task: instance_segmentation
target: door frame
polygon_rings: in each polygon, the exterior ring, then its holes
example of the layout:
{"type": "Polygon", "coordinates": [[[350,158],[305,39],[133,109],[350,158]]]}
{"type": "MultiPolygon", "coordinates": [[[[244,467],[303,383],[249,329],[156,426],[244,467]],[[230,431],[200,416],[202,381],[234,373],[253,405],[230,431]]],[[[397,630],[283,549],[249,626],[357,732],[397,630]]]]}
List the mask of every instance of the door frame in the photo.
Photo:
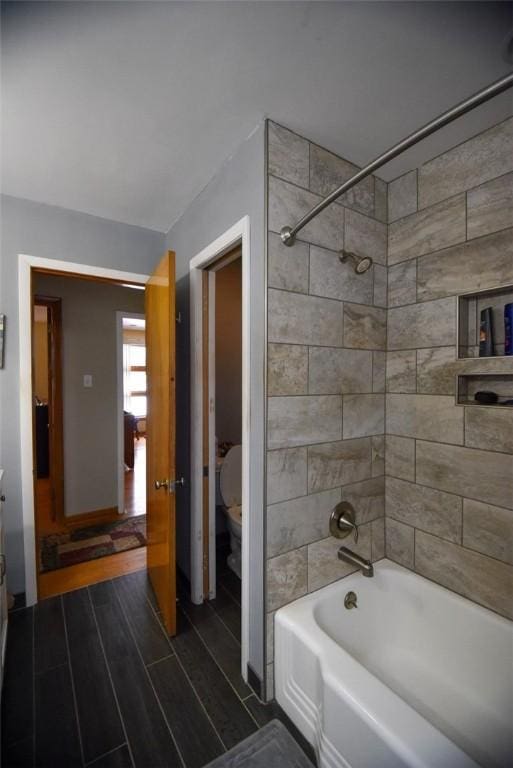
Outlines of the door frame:
{"type": "MultiPolygon", "coordinates": [[[[241,668],[242,677],[247,682],[248,676],[250,612],[249,609],[250,581],[251,574],[249,537],[251,525],[257,514],[256,506],[258,499],[253,498],[250,489],[259,487],[255,474],[259,471],[262,446],[249,426],[256,419],[263,418],[262,404],[257,400],[251,382],[251,341],[255,330],[251,324],[250,301],[250,216],[245,216],[200,252],[190,261],[191,383],[191,599],[196,603],[201,603],[203,599],[212,596],[215,575],[212,571],[215,556],[215,509],[209,508],[209,545],[210,595],[203,595],[203,353],[203,274],[206,269],[240,244],[242,264],[242,504],[245,516],[242,531],[241,668]]],[[[210,430],[209,493],[210,499],[215,498],[215,473],[211,470],[215,465],[215,459],[212,455],[214,441],[210,430]]],[[[209,348],[212,353],[212,339],[209,348]]]]}
{"type": "Polygon", "coordinates": [[[145,319],[145,314],[141,313],[127,312],[119,310],[116,313],[116,360],[117,382],[117,444],[118,466],[118,514],[123,516],[125,509],[125,481],[124,458],[124,392],[123,359],[123,331],[122,322],[124,318],[141,319],[145,319]]]}
{"type": "Polygon", "coordinates": [[[50,273],[65,273],[77,276],[128,284],[145,285],[150,276],[125,271],[23,254],[18,254],[19,375],[20,390],[19,409],[20,431],[20,456],[25,579],[26,602],[28,606],[38,603],[36,556],[33,442],[34,434],[32,398],[32,270],[46,271],[50,273]]]}

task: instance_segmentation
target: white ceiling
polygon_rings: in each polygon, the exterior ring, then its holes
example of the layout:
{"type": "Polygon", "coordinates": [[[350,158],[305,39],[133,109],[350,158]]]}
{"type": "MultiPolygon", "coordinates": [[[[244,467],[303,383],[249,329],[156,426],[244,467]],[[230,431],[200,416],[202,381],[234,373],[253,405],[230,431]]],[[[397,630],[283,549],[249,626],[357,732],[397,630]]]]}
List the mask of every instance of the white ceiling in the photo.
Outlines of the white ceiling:
{"type": "MultiPolygon", "coordinates": [[[[361,165],[444,109],[512,69],[503,56],[502,46],[513,25],[511,2],[330,2],[102,2],[2,3],[3,192],[165,232],[263,117],[267,115],[361,165]]],[[[381,174],[388,180],[513,113],[511,91],[486,104],[390,164],[381,174]]]]}

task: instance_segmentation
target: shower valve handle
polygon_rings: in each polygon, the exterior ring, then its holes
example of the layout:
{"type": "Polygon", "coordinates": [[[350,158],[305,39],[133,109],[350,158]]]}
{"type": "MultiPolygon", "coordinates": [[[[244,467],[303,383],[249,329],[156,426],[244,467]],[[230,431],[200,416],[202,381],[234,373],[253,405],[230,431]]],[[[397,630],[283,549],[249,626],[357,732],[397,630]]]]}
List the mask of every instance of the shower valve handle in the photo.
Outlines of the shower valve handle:
{"type": "Polygon", "coordinates": [[[343,539],[353,533],[355,543],[358,543],[358,527],[355,521],[356,517],[354,508],[349,502],[341,501],[333,510],[330,517],[329,529],[332,536],[339,539],[343,539]]]}

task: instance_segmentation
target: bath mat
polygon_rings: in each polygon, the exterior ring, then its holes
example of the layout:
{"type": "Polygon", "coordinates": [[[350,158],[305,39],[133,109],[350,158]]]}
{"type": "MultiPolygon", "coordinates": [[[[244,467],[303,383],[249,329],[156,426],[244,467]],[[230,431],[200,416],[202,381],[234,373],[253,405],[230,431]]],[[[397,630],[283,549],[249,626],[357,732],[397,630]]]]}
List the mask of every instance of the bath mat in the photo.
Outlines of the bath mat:
{"type": "Polygon", "coordinates": [[[312,768],[312,764],[283,724],[275,719],[261,729],[209,764],[205,768],[265,768],[312,768]]]}
{"type": "Polygon", "coordinates": [[[146,545],[146,515],[133,516],[127,520],[75,529],[65,533],[47,535],[40,540],[40,572],[58,569],[117,553],[141,547],[146,545]]]}

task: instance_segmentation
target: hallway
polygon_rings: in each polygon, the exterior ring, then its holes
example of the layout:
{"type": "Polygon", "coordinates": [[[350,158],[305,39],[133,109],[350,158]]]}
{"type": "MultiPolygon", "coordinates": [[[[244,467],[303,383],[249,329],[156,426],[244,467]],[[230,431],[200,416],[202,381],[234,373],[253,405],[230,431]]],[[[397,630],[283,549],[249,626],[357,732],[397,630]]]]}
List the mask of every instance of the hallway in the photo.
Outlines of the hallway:
{"type": "Polygon", "coordinates": [[[97,768],[153,768],[168,766],[200,768],[275,717],[283,717],[274,704],[263,705],[240,677],[240,582],[228,572],[221,577],[216,601],[199,606],[191,605],[182,588],[178,613],[178,636],[170,640],[162,630],[155,601],[144,570],[136,573],[43,601],[33,608],[11,612],[2,711],[3,768],[70,768],[93,765],[97,768]]]}

